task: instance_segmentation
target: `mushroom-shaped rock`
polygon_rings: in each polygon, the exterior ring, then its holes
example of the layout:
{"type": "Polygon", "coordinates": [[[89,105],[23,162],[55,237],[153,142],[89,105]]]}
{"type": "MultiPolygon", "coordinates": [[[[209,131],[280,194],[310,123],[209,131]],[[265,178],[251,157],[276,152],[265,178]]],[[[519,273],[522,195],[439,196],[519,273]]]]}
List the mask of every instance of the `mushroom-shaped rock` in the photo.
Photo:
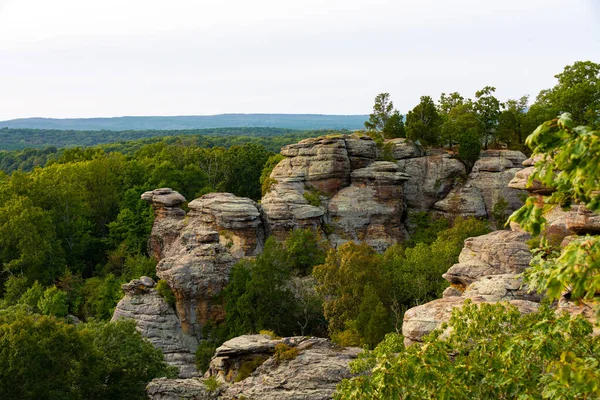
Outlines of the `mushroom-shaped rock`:
{"type": "Polygon", "coordinates": [[[185,216],[185,212],[180,207],[186,200],[181,194],[169,188],[161,188],[146,192],[141,195],[141,199],[150,203],[154,209],[155,218],[148,244],[149,253],[158,261],[169,254],[170,247],[177,238],[183,226],[183,220],[185,216]]]}
{"type": "Polygon", "coordinates": [[[507,169],[513,168],[513,162],[507,159],[499,157],[485,157],[480,159],[476,161],[473,167],[472,172],[478,172],[482,171],[491,172],[501,172],[507,169]]]}
{"type": "Polygon", "coordinates": [[[396,138],[394,139],[386,140],[385,145],[387,146],[391,146],[391,156],[397,160],[411,158],[420,157],[424,156],[424,152],[422,148],[409,139],[401,138],[396,138]]]}
{"type": "Polygon", "coordinates": [[[507,168],[518,168],[522,167],[524,161],[527,160],[527,156],[520,151],[514,150],[482,150],[480,154],[480,159],[487,158],[501,158],[509,160],[513,165],[507,168]]]}

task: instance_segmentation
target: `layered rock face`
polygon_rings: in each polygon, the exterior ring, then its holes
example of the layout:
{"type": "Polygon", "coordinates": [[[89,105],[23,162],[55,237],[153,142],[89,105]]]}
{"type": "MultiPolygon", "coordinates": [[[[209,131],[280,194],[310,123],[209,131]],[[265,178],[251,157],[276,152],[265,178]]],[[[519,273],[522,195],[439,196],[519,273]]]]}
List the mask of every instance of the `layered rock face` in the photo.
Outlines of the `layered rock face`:
{"type": "Polygon", "coordinates": [[[408,180],[408,176],[400,172],[398,166],[393,162],[377,161],[364,168],[353,171],[351,175],[351,185],[339,191],[329,202],[329,214],[334,233],[330,236],[330,240],[336,247],[349,240],[365,242],[378,251],[383,251],[388,247],[405,239],[406,233],[401,218],[403,210],[402,191],[402,184],[408,180]]]}
{"type": "Polygon", "coordinates": [[[190,209],[188,215],[189,225],[185,229],[199,231],[217,231],[219,235],[219,240],[221,244],[228,248],[232,255],[237,258],[248,256],[255,256],[261,252],[265,237],[265,233],[258,204],[249,198],[241,198],[229,193],[210,193],[192,201],[188,205],[190,209]],[[190,227],[191,223],[195,227],[190,227]]]}
{"type": "Polygon", "coordinates": [[[150,277],[142,277],[123,285],[125,295],[117,305],[111,321],[126,319],[133,320],[141,334],[149,340],[152,344],[163,352],[166,362],[179,368],[179,377],[186,378],[197,376],[194,351],[198,344],[195,337],[184,335],[179,320],[174,311],[155,290],[155,283],[150,277]]]}
{"type": "Polygon", "coordinates": [[[529,264],[531,257],[526,241],[531,237],[525,232],[496,231],[485,235],[466,239],[464,247],[459,256],[459,263],[452,266],[443,277],[453,285],[444,292],[443,298],[410,309],[405,313],[402,330],[407,345],[422,341],[422,337],[428,334],[450,318],[453,308],[462,306],[467,298],[475,304],[506,301],[515,306],[524,314],[536,311],[539,307],[540,296],[529,291],[518,276],[529,264]]]}
{"type": "MultiPolygon", "coordinates": [[[[280,153],[286,157],[273,170],[270,176],[275,182],[261,201],[268,232],[280,240],[284,239],[292,229],[305,228],[320,229],[329,235],[330,241],[334,247],[349,240],[366,241],[379,251],[403,240],[405,235],[401,219],[404,208],[402,184],[409,179],[394,162],[376,161],[379,152],[375,143],[370,137],[336,135],[336,136],[307,139],[295,144],[284,147],[280,153]]],[[[413,144],[405,140],[396,140],[390,143],[390,152],[398,157],[408,157],[420,155],[419,149],[413,144]]]]}
{"type": "Polygon", "coordinates": [[[349,362],[356,358],[361,349],[357,348],[341,348],[332,344],[329,340],[320,338],[297,337],[274,339],[264,335],[245,335],[225,342],[217,351],[204,378],[215,376],[222,384],[216,392],[207,392],[202,379],[175,380],[155,379],[146,388],[151,399],[171,400],[180,399],[259,399],[274,400],[331,399],[337,385],[342,379],[351,377],[348,367],[349,362]],[[293,355],[284,359],[273,355],[278,344],[283,344],[293,351],[293,355]],[[251,375],[247,377],[239,376],[240,370],[244,364],[254,361],[255,371],[245,371],[251,375]]]}
{"type": "Polygon", "coordinates": [[[507,203],[505,211],[508,215],[523,205],[523,200],[518,189],[508,187],[509,182],[522,170],[521,164],[526,157],[520,151],[500,150],[488,150],[482,152],[479,160],[474,164],[472,172],[468,177],[465,184],[454,187],[446,197],[433,205],[433,209],[447,216],[457,215],[483,217],[481,216],[490,216],[495,205],[503,200],[507,203]]]}
{"type": "Polygon", "coordinates": [[[175,242],[169,257],[163,258],[156,267],[158,277],[164,279],[173,291],[177,300],[176,305],[177,311],[184,333],[201,337],[201,329],[209,320],[220,321],[224,320],[224,312],[223,305],[216,299],[221,290],[226,286],[231,268],[236,260],[231,254],[228,249],[219,243],[219,233],[215,231],[196,231],[191,223],[182,230],[180,236],[175,242]]]}

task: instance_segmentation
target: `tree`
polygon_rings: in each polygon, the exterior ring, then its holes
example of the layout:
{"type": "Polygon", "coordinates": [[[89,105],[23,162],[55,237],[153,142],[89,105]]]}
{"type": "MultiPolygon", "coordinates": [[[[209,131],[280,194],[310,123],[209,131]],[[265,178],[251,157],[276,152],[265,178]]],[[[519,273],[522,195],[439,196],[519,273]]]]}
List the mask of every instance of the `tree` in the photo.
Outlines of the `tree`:
{"type": "Polygon", "coordinates": [[[524,138],[529,133],[523,130],[523,126],[527,111],[528,96],[522,96],[519,100],[510,99],[501,104],[502,110],[498,117],[497,140],[500,142],[505,143],[510,148],[519,148],[524,142],[524,138]]]}
{"type": "Polygon", "coordinates": [[[369,115],[369,120],[364,123],[365,127],[368,131],[380,133],[385,138],[405,137],[403,116],[399,112],[393,108],[393,103],[390,99],[390,93],[381,93],[375,97],[375,103],[373,107],[373,113],[369,115]]]}
{"type": "MultiPolygon", "coordinates": [[[[357,332],[356,321],[361,311],[361,306],[366,296],[365,290],[367,286],[372,289],[367,303],[378,305],[377,299],[386,305],[389,305],[389,282],[386,278],[383,270],[380,265],[380,256],[369,246],[365,244],[356,244],[352,242],[347,242],[335,250],[330,251],[324,264],[314,267],[313,276],[318,280],[317,291],[325,298],[324,313],[329,323],[329,330],[331,335],[346,336],[353,331],[357,332]]],[[[358,338],[363,344],[367,344],[367,338],[358,334],[358,338]]],[[[342,343],[358,345],[362,343],[342,343]]],[[[363,325],[366,329],[367,322],[363,325]]],[[[357,337],[357,334],[349,336],[357,337]]]]}
{"type": "Polygon", "coordinates": [[[481,124],[483,129],[482,131],[484,148],[488,149],[488,144],[496,140],[496,130],[500,113],[500,102],[492,93],[496,91],[495,87],[487,86],[476,92],[476,100],[474,103],[474,109],[481,124]]]}
{"type": "Polygon", "coordinates": [[[445,116],[449,114],[451,110],[458,106],[465,104],[465,99],[459,92],[453,92],[449,94],[442,93],[438,102],[437,108],[440,115],[445,116]]]}
{"type": "Polygon", "coordinates": [[[438,113],[435,105],[431,97],[427,96],[422,96],[420,99],[420,103],[407,114],[406,121],[406,134],[408,138],[414,141],[419,141],[425,145],[435,145],[439,143],[440,127],[442,120],[438,113]]]}
{"type": "Polygon", "coordinates": [[[441,132],[440,143],[447,144],[451,150],[454,144],[464,140],[463,136],[465,136],[470,130],[481,137],[482,126],[474,111],[471,101],[454,106],[444,117],[444,121],[441,127],[441,132]]]}
{"type": "Polygon", "coordinates": [[[289,288],[289,281],[291,277],[291,271],[286,262],[287,256],[283,247],[271,236],[266,242],[263,252],[253,261],[243,260],[234,265],[231,272],[230,282],[223,292],[226,314],[225,325],[229,333],[227,336],[231,337],[251,333],[256,333],[262,330],[272,330],[281,335],[291,335],[297,330],[296,317],[298,313],[297,306],[293,294],[289,288]]]}
{"type": "Polygon", "coordinates": [[[577,61],[572,65],[566,66],[563,71],[555,76],[558,80],[558,84],[551,89],[540,92],[540,100],[549,102],[555,111],[554,115],[567,112],[571,114],[571,119],[575,125],[598,125],[600,116],[600,64],[594,63],[590,61],[577,61]]]}

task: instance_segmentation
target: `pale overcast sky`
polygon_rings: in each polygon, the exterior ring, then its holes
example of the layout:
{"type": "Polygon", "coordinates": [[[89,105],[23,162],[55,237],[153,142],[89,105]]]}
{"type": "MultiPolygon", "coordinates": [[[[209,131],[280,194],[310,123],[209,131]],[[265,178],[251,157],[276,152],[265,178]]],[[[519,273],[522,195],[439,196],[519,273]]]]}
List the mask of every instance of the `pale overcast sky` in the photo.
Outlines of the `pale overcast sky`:
{"type": "Polygon", "coordinates": [[[554,75],[576,60],[600,61],[600,0],[305,0],[301,1],[269,0],[0,0],[0,120],[35,116],[56,118],[137,115],[205,115],[223,113],[294,113],[361,114],[370,113],[375,95],[389,91],[396,107],[404,114],[416,104],[422,94],[438,98],[441,92],[459,91],[467,97],[486,85],[495,86],[500,100],[530,94],[533,100],[540,90],[555,85],[554,75]]]}

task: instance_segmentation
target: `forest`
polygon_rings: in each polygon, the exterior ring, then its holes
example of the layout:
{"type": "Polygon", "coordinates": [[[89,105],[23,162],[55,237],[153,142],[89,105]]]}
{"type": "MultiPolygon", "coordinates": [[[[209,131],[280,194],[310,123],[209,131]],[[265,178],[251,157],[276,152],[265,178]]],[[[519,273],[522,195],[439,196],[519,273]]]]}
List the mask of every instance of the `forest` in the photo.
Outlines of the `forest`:
{"type": "MultiPolygon", "coordinates": [[[[211,192],[227,192],[259,201],[271,169],[281,160],[280,147],[328,131],[293,131],[286,129],[240,128],[205,131],[94,132],[0,129],[0,140],[7,150],[0,151],[0,398],[30,399],[84,399],[145,398],[144,386],[154,377],[177,375],[158,351],[138,334],[131,322],[108,323],[122,294],[121,285],[143,275],[156,279],[155,262],[146,249],[154,217],[151,207],[139,197],[144,191],[168,186],[190,200],[211,192]],[[31,141],[25,150],[16,139],[24,134],[40,142],[31,141]]],[[[283,243],[269,237],[261,255],[235,264],[223,295],[225,323],[207,326],[206,338],[196,353],[198,369],[205,370],[215,348],[230,337],[267,330],[281,336],[306,335],[328,337],[341,346],[362,346],[366,350],[351,368],[360,375],[339,385],[337,398],[598,398],[600,394],[600,341],[589,336],[592,326],[586,321],[556,315],[548,307],[526,318],[506,305],[468,306],[451,318],[452,334],[441,339],[439,331],[426,338],[426,345],[404,348],[400,334],[403,314],[408,308],[439,298],[449,284],[440,276],[457,261],[465,239],[503,228],[501,223],[472,218],[443,219],[416,212],[408,216],[410,239],[379,254],[366,244],[350,242],[332,250],[324,239],[327,232],[294,230],[283,243]]],[[[544,208],[582,203],[595,212],[600,210],[598,158],[600,154],[600,64],[585,61],[565,67],[553,88],[542,90],[531,105],[527,96],[501,101],[494,96],[495,88],[488,85],[469,98],[457,93],[444,94],[436,101],[425,95],[406,115],[395,109],[388,93],[379,93],[363,130],[385,148],[385,139],[408,138],[427,148],[444,148],[470,167],[484,148],[520,149],[529,155],[555,153],[554,161],[541,162],[537,177],[555,190],[544,208]]],[[[600,244],[597,237],[587,237],[584,247],[574,244],[558,250],[542,240],[528,277],[531,285],[556,300],[564,286],[573,285],[578,298],[594,299],[600,291],[600,244]]],[[[539,205],[530,200],[510,218],[539,236],[544,223],[539,205]]],[[[174,295],[159,281],[160,294],[171,303],[174,295]]]]}

